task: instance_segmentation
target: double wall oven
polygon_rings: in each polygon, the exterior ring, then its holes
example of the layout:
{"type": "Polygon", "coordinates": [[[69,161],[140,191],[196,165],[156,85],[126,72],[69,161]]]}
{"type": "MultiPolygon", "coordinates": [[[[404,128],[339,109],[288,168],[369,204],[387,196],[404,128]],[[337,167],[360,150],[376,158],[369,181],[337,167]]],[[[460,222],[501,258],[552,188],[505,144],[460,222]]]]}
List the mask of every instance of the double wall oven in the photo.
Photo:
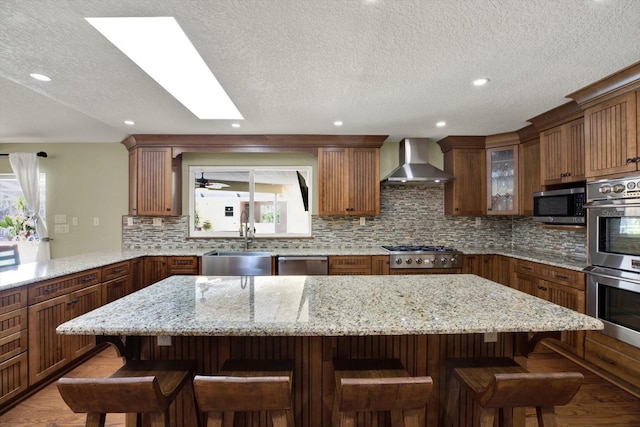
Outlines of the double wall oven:
{"type": "Polygon", "coordinates": [[[637,177],[600,181],[587,183],[587,230],[589,266],[584,270],[587,274],[587,314],[599,318],[604,324],[604,333],[615,338],[640,348],[640,176],[637,177]]]}

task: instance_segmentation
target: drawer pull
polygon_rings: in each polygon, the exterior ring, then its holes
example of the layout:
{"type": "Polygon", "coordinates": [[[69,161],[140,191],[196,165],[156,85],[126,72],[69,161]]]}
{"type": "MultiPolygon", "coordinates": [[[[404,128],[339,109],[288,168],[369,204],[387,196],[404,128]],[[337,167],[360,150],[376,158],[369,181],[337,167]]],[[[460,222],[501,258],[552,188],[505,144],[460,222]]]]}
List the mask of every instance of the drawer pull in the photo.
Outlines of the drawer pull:
{"type": "Polygon", "coordinates": [[[46,294],[53,293],[59,290],[60,290],[60,286],[55,286],[53,287],[45,288],[43,289],[43,293],[46,294]]]}
{"type": "Polygon", "coordinates": [[[569,278],[568,276],[564,275],[556,274],[555,277],[562,280],[568,280],[569,278]]]}
{"type": "Polygon", "coordinates": [[[539,285],[537,285],[537,288],[540,290],[547,291],[547,287],[539,285]]]}
{"type": "Polygon", "coordinates": [[[76,298],[76,299],[71,300],[67,302],[67,305],[70,306],[75,304],[80,300],[76,298]]]}
{"type": "Polygon", "coordinates": [[[92,276],[88,276],[82,277],[81,281],[85,283],[88,282],[95,280],[95,276],[93,274],[92,276]]]}
{"type": "Polygon", "coordinates": [[[534,269],[532,267],[526,266],[522,266],[520,267],[524,270],[531,271],[534,269]]]}
{"type": "Polygon", "coordinates": [[[616,363],[616,362],[602,355],[598,354],[597,357],[601,360],[608,364],[613,365],[617,364],[616,363]]]}
{"type": "Polygon", "coordinates": [[[124,268],[118,268],[111,271],[113,272],[111,273],[116,274],[121,273],[125,271],[124,268]]]}

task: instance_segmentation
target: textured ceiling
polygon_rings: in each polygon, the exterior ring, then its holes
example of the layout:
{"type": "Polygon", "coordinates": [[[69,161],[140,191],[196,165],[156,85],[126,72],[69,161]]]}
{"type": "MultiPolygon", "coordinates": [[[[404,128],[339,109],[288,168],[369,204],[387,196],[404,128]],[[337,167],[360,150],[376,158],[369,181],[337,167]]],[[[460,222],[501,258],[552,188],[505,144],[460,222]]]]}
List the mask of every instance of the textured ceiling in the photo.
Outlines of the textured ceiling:
{"type": "Polygon", "coordinates": [[[569,101],[564,96],[640,60],[640,0],[173,0],[1,0],[0,5],[0,142],[119,142],[131,133],[250,134],[367,134],[390,135],[389,141],[411,136],[438,139],[447,135],[484,135],[516,130],[527,125],[527,119],[569,101]],[[245,118],[238,130],[231,127],[231,121],[200,121],[145,74],[83,19],[106,16],[174,16],[245,118]],[[49,75],[54,80],[43,84],[28,77],[33,71],[49,75]],[[470,82],[477,77],[492,79],[486,87],[474,88],[470,82]],[[123,124],[125,118],[136,121],[134,128],[123,124]],[[445,129],[434,126],[439,119],[447,122],[445,129]],[[345,125],[337,129],[332,123],[341,119],[345,125]]]}

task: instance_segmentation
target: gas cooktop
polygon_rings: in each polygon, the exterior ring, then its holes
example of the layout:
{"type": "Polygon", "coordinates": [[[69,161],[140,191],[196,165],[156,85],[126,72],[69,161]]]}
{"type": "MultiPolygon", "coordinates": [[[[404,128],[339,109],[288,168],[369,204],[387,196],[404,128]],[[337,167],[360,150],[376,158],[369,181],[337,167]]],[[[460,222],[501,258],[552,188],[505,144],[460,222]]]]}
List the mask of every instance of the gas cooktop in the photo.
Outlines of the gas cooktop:
{"type": "Polygon", "coordinates": [[[382,248],[392,252],[458,252],[454,249],[449,247],[444,246],[428,245],[409,245],[387,246],[383,245],[382,248]]]}
{"type": "Polygon", "coordinates": [[[462,253],[450,247],[431,245],[401,245],[397,246],[383,246],[381,247],[390,252],[390,269],[430,269],[437,268],[444,269],[461,267],[457,258],[462,253]]]}

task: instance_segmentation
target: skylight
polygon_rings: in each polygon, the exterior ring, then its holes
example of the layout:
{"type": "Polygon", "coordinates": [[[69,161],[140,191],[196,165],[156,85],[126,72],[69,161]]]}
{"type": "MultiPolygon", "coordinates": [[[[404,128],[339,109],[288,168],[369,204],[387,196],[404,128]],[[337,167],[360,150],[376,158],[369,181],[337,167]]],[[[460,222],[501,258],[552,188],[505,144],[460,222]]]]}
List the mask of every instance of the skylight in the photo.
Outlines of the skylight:
{"type": "Polygon", "coordinates": [[[109,17],[105,18],[85,18],[88,22],[188,109],[200,119],[226,119],[233,120],[244,119],[177,22],[173,17],[109,17]]]}

